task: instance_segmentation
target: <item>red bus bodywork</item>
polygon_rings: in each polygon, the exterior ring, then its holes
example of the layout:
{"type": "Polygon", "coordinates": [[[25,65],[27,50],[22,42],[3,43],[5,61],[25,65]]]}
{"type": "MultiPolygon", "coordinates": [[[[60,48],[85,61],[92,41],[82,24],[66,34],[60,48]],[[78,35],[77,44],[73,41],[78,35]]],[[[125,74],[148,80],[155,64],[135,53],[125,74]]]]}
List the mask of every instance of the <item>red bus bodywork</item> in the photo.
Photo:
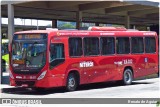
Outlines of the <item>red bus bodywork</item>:
{"type": "Polygon", "coordinates": [[[144,76],[152,74],[158,73],[158,37],[156,33],[155,32],[145,31],[128,31],[124,29],[116,31],[115,29],[107,31],[92,31],[94,30],[88,31],[82,31],[76,30],[72,31],[64,30],[45,30],[25,31],[14,33],[17,34],[40,33],[44,33],[48,34],[48,38],[47,51],[46,57],[47,57],[45,66],[44,66],[38,74],[17,74],[13,72],[13,69],[11,65],[10,68],[10,85],[15,86],[25,86],[29,87],[31,84],[33,87],[37,87],[46,88],[55,87],[66,86],[66,84],[67,78],[69,73],[73,71],[77,71],[79,75],[79,84],[84,84],[109,81],[122,80],[123,78],[123,73],[125,68],[129,68],[133,70],[133,78],[141,77],[144,76]],[[156,39],[156,53],[151,53],[135,54],[129,53],[131,54],[121,54],[105,55],[90,56],[88,57],[84,56],[84,54],[80,57],[70,57],[69,54],[69,45],[68,41],[69,37],[82,37],[80,38],[89,37],[114,37],[116,40],[116,37],[155,37],[156,39]],[[49,69],[49,53],[50,43],[63,43],[64,45],[65,57],[65,62],[57,66],[52,69],[49,69]],[[91,67],[80,67],[80,63],[90,62],[89,61],[94,63],[95,64],[91,67]],[[47,72],[44,78],[40,80],[36,79],[41,75],[43,71],[47,71],[47,72]],[[145,58],[149,59],[146,63],[145,60],[144,62],[145,58]],[[133,62],[131,63],[126,63],[131,60],[133,62]],[[15,78],[17,77],[22,77],[20,78],[15,78]]]}

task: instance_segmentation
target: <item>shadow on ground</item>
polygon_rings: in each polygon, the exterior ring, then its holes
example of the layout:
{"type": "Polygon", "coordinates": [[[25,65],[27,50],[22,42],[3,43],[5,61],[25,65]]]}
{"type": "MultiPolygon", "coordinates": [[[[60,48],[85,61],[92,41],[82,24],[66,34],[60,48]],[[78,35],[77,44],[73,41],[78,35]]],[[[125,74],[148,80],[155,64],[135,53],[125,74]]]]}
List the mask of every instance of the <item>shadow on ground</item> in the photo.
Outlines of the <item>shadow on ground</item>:
{"type": "MultiPolygon", "coordinates": [[[[2,89],[2,93],[12,94],[27,95],[45,95],[52,94],[61,93],[65,93],[67,92],[64,87],[49,89],[47,89],[39,91],[32,90],[31,88],[18,88],[14,87],[16,88],[4,88],[2,89]]],[[[117,87],[124,86],[122,85],[118,82],[106,82],[104,83],[96,83],[85,85],[81,85],[78,89],[77,91],[89,90],[98,89],[108,88],[117,87]]],[[[138,82],[134,81],[132,85],[136,85],[147,84],[153,84],[150,82],[138,82]]]]}

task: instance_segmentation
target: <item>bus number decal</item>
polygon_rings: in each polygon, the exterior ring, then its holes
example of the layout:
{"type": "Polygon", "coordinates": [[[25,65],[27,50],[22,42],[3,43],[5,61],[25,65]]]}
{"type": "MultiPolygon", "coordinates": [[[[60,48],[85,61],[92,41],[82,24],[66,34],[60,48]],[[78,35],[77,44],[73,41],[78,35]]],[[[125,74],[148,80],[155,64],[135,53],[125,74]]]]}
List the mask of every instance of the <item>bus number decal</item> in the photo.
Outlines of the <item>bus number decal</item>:
{"type": "Polygon", "coordinates": [[[133,62],[133,60],[131,59],[125,59],[125,60],[114,62],[114,64],[119,65],[128,64],[132,64],[133,62]]]}
{"type": "Polygon", "coordinates": [[[123,61],[125,65],[126,64],[132,64],[133,60],[132,62],[132,59],[127,59],[123,61]]]}
{"type": "Polygon", "coordinates": [[[80,67],[93,67],[94,65],[95,64],[91,61],[84,62],[86,61],[80,63],[80,67]]]}

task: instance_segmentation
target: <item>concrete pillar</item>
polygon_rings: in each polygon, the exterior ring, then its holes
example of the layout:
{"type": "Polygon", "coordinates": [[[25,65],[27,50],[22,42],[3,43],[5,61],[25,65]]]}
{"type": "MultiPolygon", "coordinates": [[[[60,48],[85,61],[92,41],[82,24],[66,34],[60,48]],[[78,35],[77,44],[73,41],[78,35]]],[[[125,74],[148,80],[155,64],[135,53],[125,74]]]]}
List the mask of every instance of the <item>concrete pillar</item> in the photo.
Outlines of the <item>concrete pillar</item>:
{"type": "Polygon", "coordinates": [[[96,21],[95,26],[99,26],[99,24],[101,23],[97,22],[96,21]]]}
{"type": "Polygon", "coordinates": [[[37,20],[37,30],[39,30],[38,19],[37,20]]]}
{"type": "Polygon", "coordinates": [[[82,11],[77,11],[76,14],[76,29],[80,29],[81,26],[82,28],[82,11]]]}
{"type": "Polygon", "coordinates": [[[8,34],[9,42],[11,43],[13,37],[14,31],[14,6],[13,5],[9,3],[8,6],[8,34]]]}
{"type": "MultiPolygon", "coordinates": [[[[2,77],[3,73],[2,75],[2,69],[1,64],[2,66],[2,59],[1,61],[2,57],[1,57],[0,58],[1,62],[0,63],[0,71],[1,69],[0,74],[0,82],[2,85],[2,77]]],[[[1,47],[2,43],[1,44],[2,40],[1,39],[0,41],[0,49],[1,51],[1,47]]],[[[0,31],[1,32],[0,37],[2,39],[2,31],[0,31]]],[[[1,27],[2,24],[0,24],[0,28],[2,28],[2,25],[1,27]]],[[[3,22],[1,21],[2,19],[1,17],[0,22],[1,23],[3,22]]],[[[0,57],[1,55],[1,53],[0,51],[0,57]]],[[[0,8],[1,10],[1,6],[0,8]]]]}
{"type": "Polygon", "coordinates": [[[148,25],[147,30],[148,31],[150,31],[150,27],[148,25]]]}
{"type": "Polygon", "coordinates": [[[159,64],[158,65],[159,67],[158,72],[159,70],[158,75],[160,79],[160,34],[158,37],[159,44],[158,42],[158,49],[159,47],[158,51],[159,55],[158,54],[159,58],[159,64]]]}
{"type": "Polygon", "coordinates": [[[52,28],[57,28],[57,20],[52,20],[52,28]]]}
{"type": "Polygon", "coordinates": [[[136,29],[136,27],[137,26],[133,25],[133,29],[136,29]]]}
{"type": "Polygon", "coordinates": [[[128,29],[130,29],[130,17],[127,13],[125,20],[126,20],[125,27],[128,29]]]}

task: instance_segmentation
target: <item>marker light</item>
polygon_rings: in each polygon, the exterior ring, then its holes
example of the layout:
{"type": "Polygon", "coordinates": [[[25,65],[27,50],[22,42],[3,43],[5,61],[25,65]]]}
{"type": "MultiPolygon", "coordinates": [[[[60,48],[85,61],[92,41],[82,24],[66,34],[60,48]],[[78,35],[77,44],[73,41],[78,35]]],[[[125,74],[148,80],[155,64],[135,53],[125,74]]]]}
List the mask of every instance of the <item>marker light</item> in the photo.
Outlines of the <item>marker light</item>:
{"type": "Polygon", "coordinates": [[[47,71],[43,71],[39,77],[38,76],[37,80],[40,80],[44,78],[46,74],[47,71]]]}

